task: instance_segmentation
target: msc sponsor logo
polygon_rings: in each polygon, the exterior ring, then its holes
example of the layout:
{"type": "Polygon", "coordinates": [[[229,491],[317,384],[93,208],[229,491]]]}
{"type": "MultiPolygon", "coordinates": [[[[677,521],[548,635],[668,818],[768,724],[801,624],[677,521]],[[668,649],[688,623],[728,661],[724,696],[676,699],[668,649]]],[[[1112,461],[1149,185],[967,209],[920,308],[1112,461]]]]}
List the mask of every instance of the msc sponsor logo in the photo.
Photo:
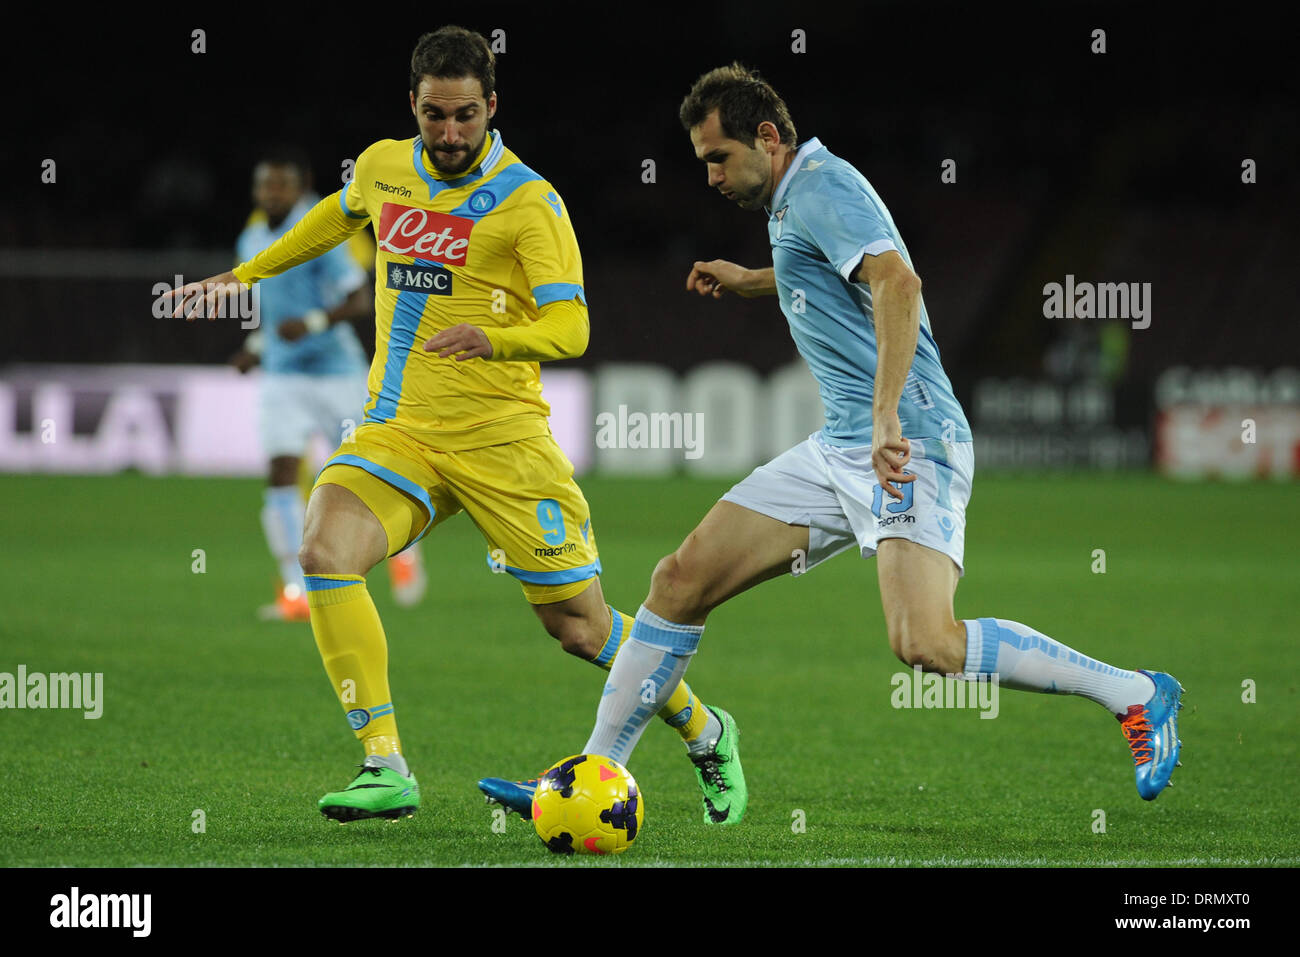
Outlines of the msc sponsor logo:
{"type": "Polygon", "coordinates": [[[386,202],[382,205],[380,221],[376,234],[378,249],[397,255],[421,258],[452,265],[465,265],[473,219],[386,202]]]}
{"type": "Polygon", "coordinates": [[[404,198],[408,198],[412,196],[412,191],[405,187],[391,185],[375,179],[373,184],[375,189],[400,196],[404,198]]]}
{"type": "Polygon", "coordinates": [[[452,273],[443,267],[434,265],[392,263],[387,272],[387,288],[404,291],[411,291],[437,295],[452,295],[452,273]]]}

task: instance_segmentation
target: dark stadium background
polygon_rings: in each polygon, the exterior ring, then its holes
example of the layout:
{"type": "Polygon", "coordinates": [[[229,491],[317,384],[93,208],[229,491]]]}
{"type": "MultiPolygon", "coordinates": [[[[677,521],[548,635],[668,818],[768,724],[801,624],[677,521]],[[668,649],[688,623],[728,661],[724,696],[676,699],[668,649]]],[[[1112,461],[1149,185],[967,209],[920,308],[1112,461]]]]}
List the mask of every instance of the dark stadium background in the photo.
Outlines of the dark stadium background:
{"type": "Polygon", "coordinates": [[[1208,20],[1183,11],[1139,14],[1123,6],[1055,4],[1013,12],[979,5],[861,8],[680,5],[619,8],[566,5],[468,8],[449,17],[402,4],[361,8],[339,15],[269,9],[99,16],[77,21],[54,45],[32,45],[7,62],[6,191],[0,207],[0,307],[7,322],[0,360],[27,362],[223,362],[243,337],[233,324],[196,328],[151,317],[152,283],[223,261],[248,212],[249,170],[264,145],[287,143],[309,151],[320,191],[337,188],[341,162],[377,139],[415,133],[406,98],[409,52],[418,34],[450,20],[484,31],[506,30],[507,52],[498,58],[499,128],[521,158],[551,180],[568,202],[582,249],[594,333],[582,365],[645,360],[684,370],[710,359],[736,358],[765,371],[789,361],[794,351],[774,303],[697,301],[681,288],[693,259],[723,257],[754,265],[769,262],[763,217],[738,211],[710,191],[676,118],[677,105],[696,74],[735,57],[762,70],[789,102],[801,140],[814,135],[861,168],[888,203],[914,259],[943,359],[964,403],[977,376],[1041,376],[1054,347],[1059,378],[1075,376],[1095,343],[1097,324],[1043,319],[1042,283],[1073,273],[1079,280],[1153,283],[1152,328],[1127,334],[1129,354],[1115,384],[1118,422],[1145,424],[1155,375],[1172,364],[1270,368],[1300,356],[1300,329],[1294,321],[1295,265],[1300,256],[1295,79],[1280,32],[1263,15],[1240,10],[1208,20]],[[77,255],[83,248],[155,255],[156,279],[136,256],[131,276],[77,255]],[[1091,29],[1106,29],[1108,53],[1089,53],[1091,29]],[[57,185],[40,183],[42,159],[57,159],[57,185]],[[1241,160],[1258,163],[1258,184],[1240,183],[1241,160]],[[957,183],[939,181],[944,158],[957,160],[957,183]],[[193,28],[206,30],[207,53],[190,53],[193,28]],[[806,30],[807,53],[790,52],[795,28],[806,30]],[[657,163],[657,183],[641,183],[644,159],[657,163]]]}

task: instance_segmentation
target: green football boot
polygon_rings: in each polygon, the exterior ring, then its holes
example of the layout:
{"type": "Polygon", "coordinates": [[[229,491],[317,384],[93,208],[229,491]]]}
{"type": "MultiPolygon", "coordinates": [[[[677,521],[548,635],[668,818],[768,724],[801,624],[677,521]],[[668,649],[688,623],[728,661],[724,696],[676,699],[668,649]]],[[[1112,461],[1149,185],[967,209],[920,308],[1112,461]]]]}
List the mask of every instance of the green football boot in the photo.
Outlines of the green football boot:
{"type": "Polygon", "coordinates": [[[721,736],[713,742],[711,749],[703,755],[691,757],[703,797],[704,823],[732,825],[740,822],[746,811],[748,795],[738,749],[739,732],[732,716],[723,710],[709,706],[709,710],[717,717],[722,726],[721,736]]]}
{"type": "Polygon", "coordinates": [[[403,817],[411,817],[420,806],[419,787],[414,775],[404,776],[389,767],[363,765],[353,782],[342,791],[328,793],[319,799],[318,806],[324,816],[344,824],[352,821],[381,817],[393,822],[403,817]]]}

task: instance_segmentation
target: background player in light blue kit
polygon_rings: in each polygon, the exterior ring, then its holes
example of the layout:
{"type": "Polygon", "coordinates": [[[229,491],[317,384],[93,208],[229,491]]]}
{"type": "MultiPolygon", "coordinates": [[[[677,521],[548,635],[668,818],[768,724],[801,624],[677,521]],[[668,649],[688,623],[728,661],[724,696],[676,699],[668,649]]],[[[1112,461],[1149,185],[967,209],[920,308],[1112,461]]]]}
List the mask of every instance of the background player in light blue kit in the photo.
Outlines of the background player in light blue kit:
{"type": "MultiPolygon", "coordinates": [[[[345,430],[361,425],[367,393],[368,359],[349,320],[373,318],[373,301],[366,274],[346,246],[341,246],[259,285],[259,325],[231,362],[244,373],[260,361],[263,373],[259,403],[259,436],[270,470],[261,517],[267,543],[278,566],[281,582],[275,603],[261,609],[264,618],[308,621],[310,614],[297,552],[302,545],[305,505],[298,481],[302,460],[313,434],[323,436],[329,448],[335,448],[345,430]]],[[[254,213],[237,241],[237,261],[246,261],[287,232],[320,198],[310,192],[310,171],[304,159],[288,151],[268,154],[253,170],[254,213]]],[[[417,545],[389,561],[395,599],[406,606],[418,602],[424,591],[425,577],[417,545]]]]}
{"type": "Polygon", "coordinates": [[[1167,784],[1180,754],[1176,719],[1183,688],[1168,673],[1122,670],[1088,657],[1022,623],[990,617],[956,620],[952,602],[963,567],[965,516],[974,472],[973,437],[944,370],[908,251],[884,203],[861,173],[812,138],[799,146],[786,104],[758,75],[734,63],[701,76],[681,106],[680,118],[708,172],[708,184],[745,210],[766,209],[773,267],[749,270],[726,261],[696,262],[686,286],[704,295],[777,295],[795,343],[817,379],[826,414],[825,428],[757,470],[726,493],[675,553],[658,562],[647,598],[610,674],[586,751],[626,762],[650,713],[641,691],[651,682],[662,696],[672,691],[696,649],[709,611],[755,584],[799,568],[811,568],[851,546],[878,559],[879,584],[890,646],[902,661],[929,671],[970,678],[988,676],[1006,688],[1085,696],[1118,717],[1132,753],[1140,796],[1153,800],[1167,784]]]}

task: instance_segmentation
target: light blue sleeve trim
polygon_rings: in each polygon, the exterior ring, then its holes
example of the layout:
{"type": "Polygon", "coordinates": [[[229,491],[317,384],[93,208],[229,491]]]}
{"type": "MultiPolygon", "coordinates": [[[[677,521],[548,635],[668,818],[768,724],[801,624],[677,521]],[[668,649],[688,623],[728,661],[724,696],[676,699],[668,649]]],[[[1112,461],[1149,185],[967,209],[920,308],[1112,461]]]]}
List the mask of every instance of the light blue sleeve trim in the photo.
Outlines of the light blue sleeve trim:
{"type": "Polygon", "coordinates": [[[339,192],[339,200],[341,208],[345,215],[353,219],[369,219],[369,213],[355,213],[350,210],[346,203],[345,199],[347,192],[353,181],[349,180],[339,192]]]}
{"type": "Polygon", "coordinates": [[[538,307],[557,301],[563,301],[576,298],[585,306],[587,305],[583,288],[580,284],[570,283],[549,283],[533,288],[532,293],[538,307]]]}

